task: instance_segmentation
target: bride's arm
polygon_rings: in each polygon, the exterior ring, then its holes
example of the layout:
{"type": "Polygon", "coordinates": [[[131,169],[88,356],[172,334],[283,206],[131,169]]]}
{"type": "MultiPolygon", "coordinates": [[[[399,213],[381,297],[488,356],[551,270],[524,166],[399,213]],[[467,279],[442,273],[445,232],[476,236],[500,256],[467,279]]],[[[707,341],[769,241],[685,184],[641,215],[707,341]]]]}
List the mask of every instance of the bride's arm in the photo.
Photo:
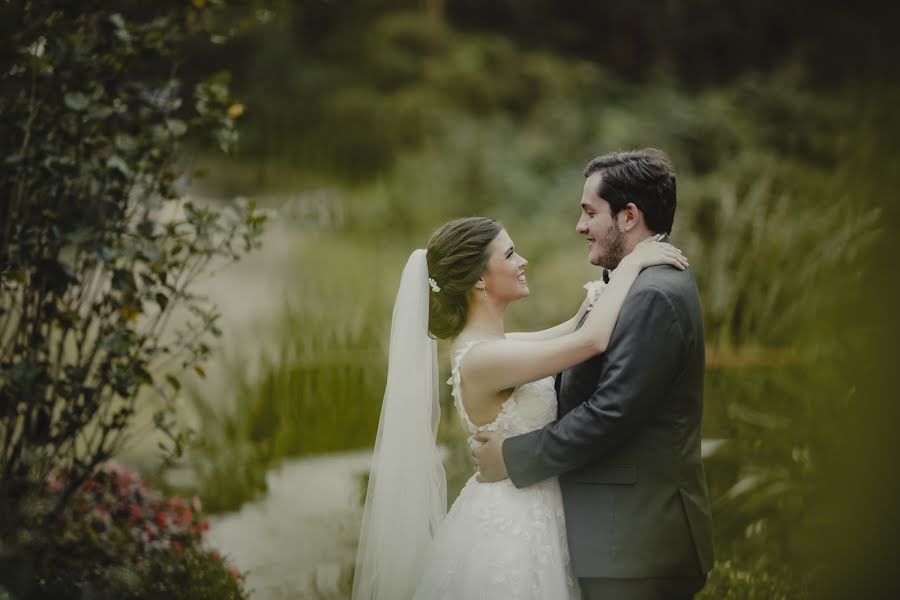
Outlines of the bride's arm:
{"type": "Polygon", "coordinates": [[[588,298],[587,296],[573,317],[566,321],[553,327],[538,331],[532,332],[513,332],[506,334],[506,338],[512,340],[533,342],[546,340],[555,338],[575,331],[576,326],[579,319],[587,307],[588,303],[588,298]]]}
{"type": "Polygon", "coordinates": [[[633,283],[642,269],[650,265],[669,264],[681,269],[686,268],[687,263],[680,251],[669,244],[657,242],[650,238],[622,260],[613,277],[603,290],[580,329],[557,337],[536,341],[505,339],[478,344],[465,357],[467,381],[482,389],[496,392],[558,373],[605,351],[624,301],[633,283]]]}

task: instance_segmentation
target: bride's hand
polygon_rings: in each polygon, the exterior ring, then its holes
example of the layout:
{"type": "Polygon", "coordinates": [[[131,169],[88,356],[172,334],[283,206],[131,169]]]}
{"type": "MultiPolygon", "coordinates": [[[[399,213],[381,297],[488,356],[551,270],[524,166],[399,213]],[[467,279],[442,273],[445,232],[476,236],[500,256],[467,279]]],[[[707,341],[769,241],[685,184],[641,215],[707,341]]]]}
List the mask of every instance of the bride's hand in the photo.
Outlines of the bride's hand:
{"type": "Polygon", "coordinates": [[[622,259],[623,263],[630,264],[640,270],[650,266],[667,264],[683,270],[689,266],[688,261],[680,250],[671,244],[659,241],[664,236],[660,234],[646,239],[636,245],[632,251],[622,259]]]}

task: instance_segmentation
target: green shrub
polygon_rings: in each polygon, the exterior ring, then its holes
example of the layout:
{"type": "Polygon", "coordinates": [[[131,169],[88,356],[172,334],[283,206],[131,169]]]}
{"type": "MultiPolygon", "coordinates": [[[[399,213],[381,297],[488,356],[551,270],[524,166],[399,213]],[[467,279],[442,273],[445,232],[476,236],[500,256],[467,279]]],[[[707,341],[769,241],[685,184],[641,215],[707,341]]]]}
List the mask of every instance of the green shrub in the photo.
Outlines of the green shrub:
{"type": "Polygon", "coordinates": [[[248,597],[243,585],[244,576],[215,551],[203,547],[203,536],[209,525],[203,515],[201,501],[196,496],[189,500],[165,496],[147,486],[132,470],[108,463],[76,491],[67,510],[61,514],[53,513],[59,497],[67,488],[67,475],[61,471],[52,472],[45,481],[42,490],[29,504],[31,508],[9,547],[0,548],[0,582],[22,599],[134,598],[239,599],[248,597]]]}
{"type": "Polygon", "coordinates": [[[706,586],[698,596],[696,600],[804,600],[810,598],[803,586],[794,581],[794,576],[790,568],[785,566],[774,568],[770,565],[739,565],[730,560],[716,562],[708,578],[706,586]]]}
{"type": "Polygon", "coordinates": [[[14,530],[32,495],[31,486],[57,468],[68,474],[56,511],[65,510],[73,492],[104,462],[121,450],[134,422],[154,410],[153,424],[165,435],[163,449],[177,456],[189,433],[173,416],[184,371],[196,368],[210,355],[209,341],[220,333],[216,308],[195,294],[191,284],[214,265],[230,263],[258,245],[264,219],[250,202],[222,208],[180,200],[185,141],[212,138],[225,151],[236,142],[235,121],[243,108],[230,100],[226,76],[219,73],[193,85],[176,77],[178,62],[195,36],[212,34],[218,25],[213,7],[200,2],[118,2],[114,14],[104,3],[26,2],[19,0],[0,4],[1,27],[18,26],[0,57],[0,144],[5,149],[0,172],[0,543],[14,530]],[[168,327],[174,313],[178,327],[168,327]]]}

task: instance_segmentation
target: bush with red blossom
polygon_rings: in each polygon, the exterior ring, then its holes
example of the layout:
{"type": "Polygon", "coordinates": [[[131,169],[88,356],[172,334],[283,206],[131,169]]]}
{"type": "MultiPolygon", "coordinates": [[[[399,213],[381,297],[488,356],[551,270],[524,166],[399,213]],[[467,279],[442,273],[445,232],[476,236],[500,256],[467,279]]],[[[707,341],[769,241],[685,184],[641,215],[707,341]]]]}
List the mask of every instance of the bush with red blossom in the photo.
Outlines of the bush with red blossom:
{"type": "Polygon", "coordinates": [[[59,471],[52,472],[45,480],[45,496],[34,501],[30,524],[23,523],[12,548],[0,546],[0,590],[7,589],[21,599],[86,598],[244,599],[248,595],[244,585],[245,575],[222,558],[217,551],[204,547],[203,538],[210,525],[203,515],[201,499],[196,496],[189,500],[166,496],[148,486],[132,469],[108,463],[79,488],[69,500],[61,516],[54,516],[50,509],[65,486],[67,475],[59,471]]]}

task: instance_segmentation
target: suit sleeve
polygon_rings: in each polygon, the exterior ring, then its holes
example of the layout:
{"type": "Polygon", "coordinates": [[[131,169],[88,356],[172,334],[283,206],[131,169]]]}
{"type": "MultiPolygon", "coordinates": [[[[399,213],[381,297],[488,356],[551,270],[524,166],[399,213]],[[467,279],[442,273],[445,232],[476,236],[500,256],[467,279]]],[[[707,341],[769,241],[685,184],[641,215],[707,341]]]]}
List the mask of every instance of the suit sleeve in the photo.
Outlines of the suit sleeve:
{"type": "Polygon", "coordinates": [[[653,412],[656,405],[663,400],[677,373],[686,342],[672,303],[661,289],[653,287],[646,287],[637,291],[624,305],[607,352],[607,364],[593,393],[588,399],[560,419],[532,432],[506,439],[502,445],[503,456],[510,478],[516,487],[524,487],[547,478],[560,475],[598,460],[614,451],[635,434],[653,412]]]}

